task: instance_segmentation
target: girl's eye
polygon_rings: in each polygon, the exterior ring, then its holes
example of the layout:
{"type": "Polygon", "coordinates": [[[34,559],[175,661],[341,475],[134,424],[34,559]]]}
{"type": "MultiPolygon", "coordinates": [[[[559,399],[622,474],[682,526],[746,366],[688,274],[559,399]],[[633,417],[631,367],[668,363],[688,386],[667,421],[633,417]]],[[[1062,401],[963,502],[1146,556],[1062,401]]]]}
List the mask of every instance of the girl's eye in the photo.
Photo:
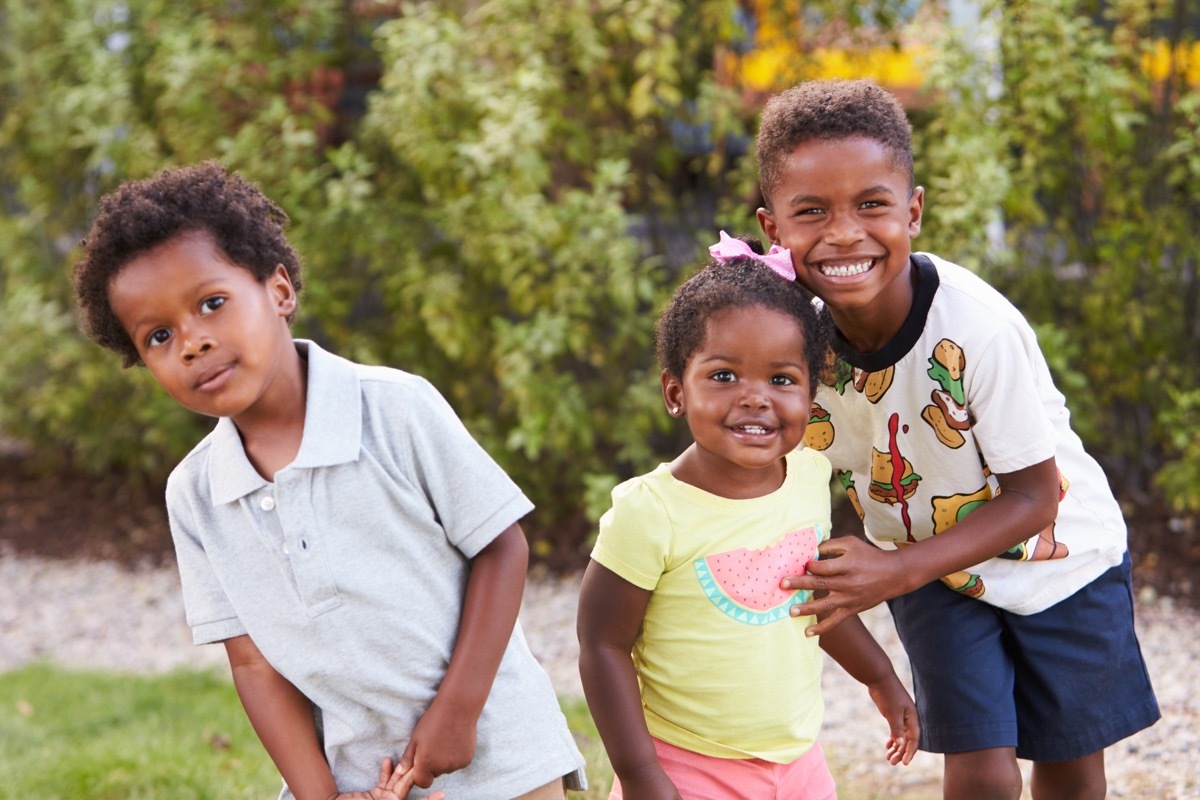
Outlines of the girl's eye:
{"type": "Polygon", "coordinates": [[[712,379],[718,382],[732,382],[736,380],[736,378],[733,372],[729,370],[720,370],[712,374],[712,379]]]}
{"type": "Polygon", "coordinates": [[[219,309],[225,303],[225,297],[219,297],[206,298],[201,304],[201,315],[211,313],[219,309]]]}
{"type": "Polygon", "coordinates": [[[772,384],[782,386],[794,385],[796,382],[792,377],[785,375],[777,375],[772,378],[772,384]]]}
{"type": "Polygon", "coordinates": [[[151,347],[155,347],[163,345],[169,340],[171,335],[169,330],[160,328],[151,332],[148,337],[148,345],[151,347]]]}

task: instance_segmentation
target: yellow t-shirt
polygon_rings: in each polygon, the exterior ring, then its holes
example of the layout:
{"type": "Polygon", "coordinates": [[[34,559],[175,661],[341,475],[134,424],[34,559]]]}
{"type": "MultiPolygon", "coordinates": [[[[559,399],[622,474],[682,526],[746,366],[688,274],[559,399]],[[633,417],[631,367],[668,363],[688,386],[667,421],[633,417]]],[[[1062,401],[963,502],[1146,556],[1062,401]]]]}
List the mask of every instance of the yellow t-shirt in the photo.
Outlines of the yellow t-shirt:
{"type": "Polygon", "coordinates": [[[791,618],[788,610],[808,594],[779,589],[780,578],[797,573],[815,554],[816,544],[829,536],[831,467],[819,451],[798,450],[786,456],[787,472],[782,488],[764,497],[742,500],[725,499],[674,479],[667,464],[614,488],[612,508],[603,516],[592,558],[630,583],[652,592],[633,656],[649,731],[655,737],[697,753],[727,758],[759,758],[778,763],[791,762],[811,748],[824,716],[820,687],[822,659],[817,640],[803,635],[812,618],[791,618]]]}

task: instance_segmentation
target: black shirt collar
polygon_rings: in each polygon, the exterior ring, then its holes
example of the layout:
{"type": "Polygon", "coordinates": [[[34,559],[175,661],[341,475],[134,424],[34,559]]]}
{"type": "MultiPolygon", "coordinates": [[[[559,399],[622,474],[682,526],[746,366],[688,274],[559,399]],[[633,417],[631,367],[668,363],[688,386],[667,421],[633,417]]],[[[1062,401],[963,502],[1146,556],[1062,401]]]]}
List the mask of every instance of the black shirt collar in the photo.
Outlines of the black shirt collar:
{"type": "Polygon", "coordinates": [[[854,350],[841,333],[835,329],[833,339],[833,346],[837,355],[853,367],[869,372],[881,371],[896,364],[916,345],[925,327],[930,308],[939,285],[939,277],[936,267],[925,254],[910,254],[910,262],[915,283],[912,306],[902,326],[893,338],[872,353],[864,354],[854,350]]]}

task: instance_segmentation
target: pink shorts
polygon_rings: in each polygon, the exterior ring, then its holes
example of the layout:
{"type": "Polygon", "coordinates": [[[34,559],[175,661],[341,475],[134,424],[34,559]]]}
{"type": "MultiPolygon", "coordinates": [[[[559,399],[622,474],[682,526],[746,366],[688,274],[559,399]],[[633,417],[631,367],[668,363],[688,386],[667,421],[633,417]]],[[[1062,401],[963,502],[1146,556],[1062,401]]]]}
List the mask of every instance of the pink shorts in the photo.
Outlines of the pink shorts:
{"type": "MultiPolygon", "coordinates": [[[[756,800],[837,800],[835,785],[819,744],[815,744],[803,755],[791,763],[780,764],[759,759],[735,759],[706,756],[654,739],[654,744],[660,764],[684,800],[732,800],[736,798],[752,798],[756,800]]],[[[624,800],[619,781],[615,780],[609,800],[624,800]]]]}

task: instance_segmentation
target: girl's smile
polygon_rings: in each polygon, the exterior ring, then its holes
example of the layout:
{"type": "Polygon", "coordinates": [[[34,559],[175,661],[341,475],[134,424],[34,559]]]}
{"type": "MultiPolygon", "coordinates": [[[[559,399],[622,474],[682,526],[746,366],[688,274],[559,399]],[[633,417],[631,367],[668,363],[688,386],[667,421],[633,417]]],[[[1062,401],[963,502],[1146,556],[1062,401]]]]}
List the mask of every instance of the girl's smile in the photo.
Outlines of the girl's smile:
{"type": "Polygon", "coordinates": [[[810,384],[803,332],[797,320],[779,311],[758,306],[726,308],[713,314],[707,321],[705,340],[688,361],[681,380],[663,375],[664,396],[669,408],[676,408],[685,416],[695,443],[671,465],[674,477],[724,497],[757,497],[778,489],[784,477],[783,456],[800,445],[809,416],[810,384]]]}

